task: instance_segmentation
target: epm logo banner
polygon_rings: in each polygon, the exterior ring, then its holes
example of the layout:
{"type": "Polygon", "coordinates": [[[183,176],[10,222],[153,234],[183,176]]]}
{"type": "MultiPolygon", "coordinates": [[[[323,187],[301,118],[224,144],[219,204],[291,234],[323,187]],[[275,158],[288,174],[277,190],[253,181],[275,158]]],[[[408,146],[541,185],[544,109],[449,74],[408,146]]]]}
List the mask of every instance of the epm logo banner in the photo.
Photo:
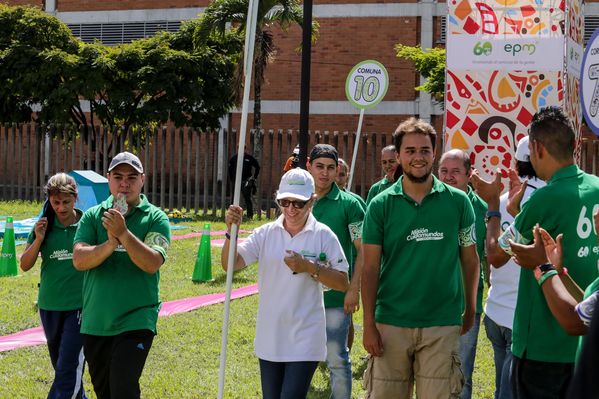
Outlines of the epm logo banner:
{"type": "Polygon", "coordinates": [[[447,68],[454,70],[506,70],[511,71],[528,70],[561,71],[564,65],[564,40],[560,37],[510,38],[495,38],[491,36],[455,34],[448,36],[447,47],[447,68]]]}

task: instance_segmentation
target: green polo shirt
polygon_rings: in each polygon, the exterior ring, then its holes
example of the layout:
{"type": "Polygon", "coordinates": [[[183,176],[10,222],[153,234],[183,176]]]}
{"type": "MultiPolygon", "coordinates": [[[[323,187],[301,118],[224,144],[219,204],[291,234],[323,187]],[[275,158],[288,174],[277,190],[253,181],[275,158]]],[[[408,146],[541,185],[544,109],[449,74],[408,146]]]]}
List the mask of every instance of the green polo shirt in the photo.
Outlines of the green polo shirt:
{"type": "Polygon", "coordinates": [[[485,258],[486,223],[485,221],[486,213],[488,209],[486,202],[479,197],[470,187],[467,195],[473,206],[475,217],[476,241],[477,254],[478,254],[480,261],[480,276],[478,286],[476,306],[476,313],[483,313],[483,307],[482,303],[484,287],[484,273],[483,262],[485,258]]]}
{"type": "MultiPolygon", "coordinates": [[[[160,306],[159,291],[160,272],[152,274],[144,272],[132,262],[124,247],[120,246],[98,267],[86,271],[83,284],[83,304],[81,333],[103,336],[113,336],[130,330],[146,329],[156,332],[156,324],[160,306]]],[[[145,196],[141,194],[141,201],[137,206],[129,211],[125,217],[127,228],[140,240],[166,258],[166,252],[170,243],[170,228],[168,218],[164,212],[148,202],[145,196]]],[[[111,195],[107,200],[85,212],[79,224],[74,243],[85,243],[91,245],[98,245],[107,241],[107,233],[102,224],[101,218],[104,212],[112,207],[113,198],[111,195]]]]}
{"type": "MultiPolygon", "coordinates": [[[[508,239],[522,243],[530,243],[533,239],[532,229],[537,223],[555,238],[558,234],[563,233],[563,264],[567,266],[570,275],[579,286],[587,287],[598,275],[599,248],[593,226],[593,214],[599,206],[599,177],[584,173],[575,164],[558,170],[547,183],[545,187],[538,189],[523,206],[512,225],[503,234],[499,240],[499,245],[509,253],[508,239]]],[[[515,356],[528,358],[536,361],[570,363],[575,361],[577,338],[568,335],[553,316],[532,271],[522,267],[520,278],[513,330],[512,352],[515,356]]]]}
{"type": "Polygon", "coordinates": [[[368,207],[363,230],[363,243],[382,246],[382,256],[375,312],[376,322],[402,327],[414,328],[462,324],[463,293],[461,268],[459,259],[460,245],[469,246],[475,243],[475,218],[472,205],[465,193],[443,183],[433,176],[432,190],[419,204],[402,191],[403,176],[393,186],[373,199],[368,207]]]}
{"type": "Polygon", "coordinates": [[[389,181],[386,175],[385,177],[372,185],[368,193],[366,204],[370,204],[370,203],[374,197],[388,188],[393,185],[393,182],[389,181]]]}
{"type": "MultiPolygon", "coordinates": [[[[73,242],[77,228],[78,222],[68,226],[63,226],[55,217],[52,229],[47,234],[40,248],[42,260],[38,298],[38,307],[44,310],[59,311],[82,309],[82,289],[84,273],[76,270],[72,264],[73,250],[73,242]]],[[[26,240],[30,245],[35,239],[35,232],[33,228],[26,240]]],[[[78,209],[74,210],[81,216],[83,212],[78,209]]]]}
{"type": "MultiPolygon", "coordinates": [[[[313,208],[312,212],[315,218],[320,222],[328,226],[336,235],[342,247],[347,260],[350,265],[350,277],[353,270],[353,265],[356,255],[356,251],[353,241],[360,238],[365,209],[357,199],[352,195],[339,189],[334,183],[327,195],[317,200],[313,208]]],[[[344,303],[345,293],[333,290],[329,290],[324,293],[324,300],[325,308],[343,307],[344,303]]]]}
{"type": "Polygon", "coordinates": [[[364,209],[365,210],[367,206],[366,207],[366,203],[362,197],[358,194],[350,191],[346,189],[343,189],[342,191],[351,195],[358,200],[364,209]]]}

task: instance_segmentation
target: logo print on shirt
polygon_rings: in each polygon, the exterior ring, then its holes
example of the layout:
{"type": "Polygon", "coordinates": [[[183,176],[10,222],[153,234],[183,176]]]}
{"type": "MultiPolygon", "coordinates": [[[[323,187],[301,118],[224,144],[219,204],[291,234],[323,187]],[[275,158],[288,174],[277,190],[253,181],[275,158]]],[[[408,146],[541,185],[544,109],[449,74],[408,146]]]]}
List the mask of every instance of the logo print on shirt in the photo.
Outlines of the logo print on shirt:
{"type": "Polygon", "coordinates": [[[425,228],[419,228],[412,231],[407,237],[407,241],[411,241],[414,240],[418,242],[423,241],[440,240],[444,240],[444,232],[429,232],[429,230],[425,228]]]}
{"type": "Polygon", "coordinates": [[[65,260],[71,260],[73,256],[72,253],[65,249],[61,249],[63,250],[56,250],[51,254],[49,258],[51,259],[55,259],[60,261],[65,260]]]}

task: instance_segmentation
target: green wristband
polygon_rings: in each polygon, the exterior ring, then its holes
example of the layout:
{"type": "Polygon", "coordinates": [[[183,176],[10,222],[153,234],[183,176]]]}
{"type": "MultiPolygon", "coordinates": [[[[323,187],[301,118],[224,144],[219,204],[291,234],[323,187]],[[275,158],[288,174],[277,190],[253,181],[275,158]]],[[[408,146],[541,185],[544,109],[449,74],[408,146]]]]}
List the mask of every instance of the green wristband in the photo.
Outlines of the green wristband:
{"type": "Polygon", "coordinates": [[[542,275],[539,279],[538,282],[539,286],[543,286],[542,285],[549,277],[557,275],[559,273],[555,270],[550,270],[542,275]]]}

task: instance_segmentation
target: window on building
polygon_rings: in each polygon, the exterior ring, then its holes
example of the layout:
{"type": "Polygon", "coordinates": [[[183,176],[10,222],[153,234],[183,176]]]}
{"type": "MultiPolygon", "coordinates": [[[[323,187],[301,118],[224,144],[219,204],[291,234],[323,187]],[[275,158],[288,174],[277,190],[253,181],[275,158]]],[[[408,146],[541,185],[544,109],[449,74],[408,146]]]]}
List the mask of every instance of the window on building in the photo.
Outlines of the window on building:
{"type": "Polygon", "coordinates": [[[586,46],[587,43],[590,39],[595,30],[599,27],[599,15],[587,15],[586,17],[585,15],[585,20],[584,45],[586,46]]]}
{"type": "Polygon", "coordinates": [[[145,22],[106,23],[96,24],[68,24],[68,26],[76,37],[78,37],[84,42],[89,43],[98,40],[107,45],[116,45],[125,43],[129,43],[134,40],[152,36],[160,31],[168,31],[173,32],[178,31],[181,23],[180,21],[149,21],[145,22]]]}

